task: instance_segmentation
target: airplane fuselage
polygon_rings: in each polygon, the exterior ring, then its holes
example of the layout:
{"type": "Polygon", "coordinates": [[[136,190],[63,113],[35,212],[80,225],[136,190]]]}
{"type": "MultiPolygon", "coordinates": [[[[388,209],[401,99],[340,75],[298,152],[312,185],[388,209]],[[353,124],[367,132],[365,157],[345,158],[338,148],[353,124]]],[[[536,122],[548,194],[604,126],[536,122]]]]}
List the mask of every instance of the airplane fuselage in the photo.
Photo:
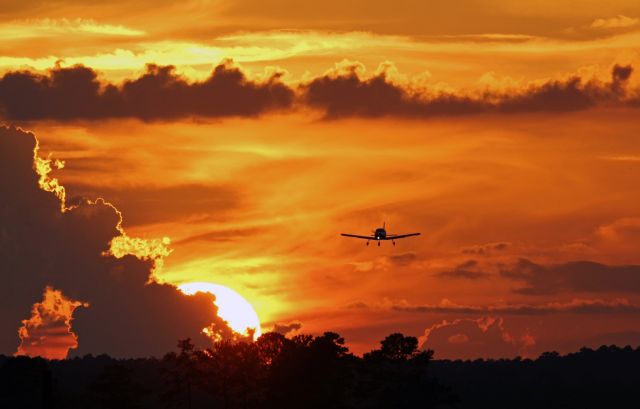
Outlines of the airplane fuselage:
{"type": "Polygon", "coordinates": [[[340,234],[343,236],[356,238],[366,240],[366,245],[369,245],[369,241],[372,240],[376,241],[378,246],[380,247],[381,241],[390,240],[395,247],[395,240],[404,238],[414,236],[420,235],[420,233],[396,234],[388,234],[386,230],[386,224],[383,224],[383,226],[375,229],[372,233],[372,235],[362,235],[346,233],[340,234]]]}

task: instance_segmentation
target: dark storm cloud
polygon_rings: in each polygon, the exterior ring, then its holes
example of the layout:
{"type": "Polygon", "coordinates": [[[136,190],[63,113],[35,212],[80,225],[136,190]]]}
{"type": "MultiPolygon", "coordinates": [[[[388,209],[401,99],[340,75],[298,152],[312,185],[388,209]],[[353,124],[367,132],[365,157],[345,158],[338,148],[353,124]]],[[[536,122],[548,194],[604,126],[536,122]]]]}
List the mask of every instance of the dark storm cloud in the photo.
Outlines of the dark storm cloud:
{"type": "Polygon", "coordinates": [[[273,111],[294,111],[299,107],[310,107],[322,111],[328,119],[351,117],[383,117],[387,116],[421,118],[491,113],[505,114],[535,112],[561,113],[603,106],[638,106],[638,90],[628,90],[627,83],[633,71],[631,66],[613,66],[610,81],[604,82],[574,76],[565,80],[556,80],[503,93],[493,92],[470,94],[460,91],[445,93],[419,90],[393,83],[384,72],[370,78],[361,78],[354,67],[343,72],[323,75],[294,88],[281,82],[279,73],[262,82],[252,81],[229,61],[217,66],[207,80],[191,83],[176,73],[173,66],[148,65],[146,72],[137,78],[127,80],[118,85],[102,81],[93,69],[79,65],[67,68],[55,67],[45,75],[24,71],[9,72],[0,78],[0,115],[7,119],[23,121],[49,119],[62,121],[119,118],[135,118],[143,120],[169,120],[183,118],[213,118],[235,116],[253,117],[273,111]]]}
{"type": "Polygon", "coordinates": [[[562,292],[623,293],[640,293],[640,265],[607,265],[591,261],[575,261],[551,265],[538,264],[526,259],[520,259],[510,267],[503,269],[500,273],[503,277],[524,282],[524,286],[514,290],[519,293],[530,295],[542,295],[562,292]]]}
{"type": "Polygon", "coordinates": [[[0,127],[0,353],[11,354],[15,352],[19,343],[17,330],[22,320],[30,317],[31,305],[41,301],[45,286],[60,290],[67,298],[89,303],[88,307],[80,307],[75,311],[72,329],[78,336],[79,345],[78,354],[104,352],[117,356],[158,356],[173,348],[178,338],[190,337],[202,344],[207,341],[200,330],[212,323],[222,330],[229,331],[224,322],[217,317],[212,297],[207,295],[185,296],[173,286],[152,281],[153,260],[143,260],[128,255],[120,259],[103,255],[112,239],[121,234],[117,227],[121,217],[115,208],[101,201],[94,203],[84,201],[77,203],[77,207],[61,212],[60,201],[55,195],[40,188],[38,183],[39,177],[34,170],[34,148],[37,142],[34,135],[15,128],[0,127]]]}
{"type": "Polygon", "coordinates": [[[455,267],[454,269],[441,272],[436,275],[443,278],[462,279],[471,279],[473,280],[488,277],[490,274],[486,272],[479,270],[479,266],[477,260],[469,260],[455,267]]]}
{"type": "Polygon", "coordinates": [[[563,112],[583,110],[600,106],[633,106],[632,100],[626,97],[625,85],[632,72],[632,66],[615,66],[612,71],[612,77],[609,82],[587,81],[577,76],[564,80],[549,81],[541,85],[534,85],[521,90],[503,94],[487,93],[479,96],[465,95],[458,93],[441,93],[433,95],[426,95],[390,82],[384,73],[368,79],[360,78],[355,69],[339,74],[329,74],[315,79],[304,86],[304,99],[308,105],[324,110],[328,118],[336,118],[357,116],[366,117],[398,116],[413,118],[491,113],[563,112]]]}
{"type": "Polygon", "coordinates": [[[395,116],[408,116],[413,117],[443,115],[458,115],[476,113],[486,109],[481,102],[467,97],[450,94],[430,99],[422,99],[420,95],[412,95],[405,89],[388,81],[384,73],[369,79],[361,79],[354,70],[347,73],[338,75],[328,75],[314,79],[304,87],[304,99],[309,106],[321,109],[326,112],[327,118],[336,118],[353,116],[370,117],[395,116]]]}
{"type": "Polygon", "coordinates": [[[45,75],[24,71],[7,72],[0,80],[0,112],[6,119],[23,121],[47,119],[62,120],[85,120],[115,118],[136,118],[144,120],[167,120],[188,117],[256,116],[269,111],[291,107],[295,93],[279,81],[277,74],[264,83],[251,82],[241,70],[227,62],[217,66],[207,80],[191,83],[175,73],[174,66],[148,65],[145,73],[138,78],[126,81],[118,86],[108,83],[102,83],[93,69],[79,65],[67,68],[55,67],[45,75]]]}

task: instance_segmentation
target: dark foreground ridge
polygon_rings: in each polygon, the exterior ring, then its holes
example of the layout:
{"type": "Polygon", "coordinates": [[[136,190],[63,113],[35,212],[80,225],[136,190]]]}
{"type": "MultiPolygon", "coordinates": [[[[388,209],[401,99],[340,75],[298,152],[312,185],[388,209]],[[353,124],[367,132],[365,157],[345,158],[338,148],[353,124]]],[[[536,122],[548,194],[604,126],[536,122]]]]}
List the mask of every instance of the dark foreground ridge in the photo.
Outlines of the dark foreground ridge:
{"type": "Polygon", "coordinates": [[[339,334],[328,332],[321,336],[299,335],[289,339],[278,333],[267,333],[252,343],[224,341],[204,350],[196,349],[189,339],[178,341],[178,352],[170,352],[163,358],[117,360],[105,355],[54,361],[37,358],[0,356],[0,408],[106,408],[110,409],[147,408],[470,408],[598,408],[627,407],[637,399],[637,389],[640,384],[640,348],[604,346],[596,350],[583,348],[579,352],[563,356],[554,352],[546,353],[535,359],[457,361],[433,360],[433,351],[419,351],[417,338],[393,334],[382,340],[380,348],[358,357],[351,354],[339,334]]]}

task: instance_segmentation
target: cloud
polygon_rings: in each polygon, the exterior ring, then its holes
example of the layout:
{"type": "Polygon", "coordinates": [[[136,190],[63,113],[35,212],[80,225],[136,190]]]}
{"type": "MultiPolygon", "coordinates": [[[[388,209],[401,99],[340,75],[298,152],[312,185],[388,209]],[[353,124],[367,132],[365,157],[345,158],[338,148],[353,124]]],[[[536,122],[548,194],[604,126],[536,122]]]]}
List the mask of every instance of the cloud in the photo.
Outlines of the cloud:
{"type": "Polygon", "coordinates": [[[462,248],[461,251],[462,254],[483,255],[488,255],[493,253],[507,250],[512,244],[508,242],[497,242],[495,243],[489,243],[480,245],[476,245],[462,248]]]}
{"type": "Polygon", "coordinates": [[[66,187],[70,197],[69,202],[81,201],[87,198],[104,197],[111,203],[125,214],[127,226],[141,225],[171,221],[194,219],[199,220],[217,218],[226,212],[239,206],[239,194],[233,188],[226,186],[210,186],[194,184],[188,184],[173,186],[134,186],[112,187],[72,184],[66,187]],[[176,206],[176,198],[180,198],[180,206],[176,206]]]}
{"type": "Polygon", "coordinates": [[[80,65],[67,68],[57,66],[44,75],[26,71],[7,72],[0,80],[0,112],[6,119],[22,121],[49,119],[60,120],[90,120],[114,118],[135,118],[145,120],[167,120],[189,117],[204,117],[211,118],[235,116],[256,116],[266,112],[287,108],[292,105],[294,92],[279,81],[279,76],[275,75],[260,83],[249,81],[241,70],[228,61],[217,66],[205,81],[191,83],[176,73],[173,66],[148,65],[145,73],[136,79],[124,81],[121,85],[101,82],[93,69],[80,65]]]}
{"type": "Polygon", "coordinates": [[[407,253],[395,254],[388,256],[388,260],[395,266],[407,266],[411,264],[418,259],[417,253],[409,252],[407,253]]]}
{"type": "Polygon", "coordinates": [[[63,200],[66,191],[41,171],[47,161],[38,160],[37,140],[34,135],[16,128],[0,127],[0,254],[0,353],[10,354],[15,352],[19,344],[18,329],[23,324],[23,349],[48,332],[76,334],[79,344],[75,354],[106,353],[120,357],[161,355],[173,348],[177,339],[190,337],[201,345],[210,342],[200,331],[212,324],[225,335],[230,335],[230,330],[217,315],[212,295],[185,296],[172,285],[156,282],[153,272],[168,251],[165,241],[151,242],[128,237],[122,228],[122,216],[116,208],[103,200],[81,201],[68,206],[63,200]],[[66,313],[56,314],[46,305],[69,308],[66,313]]]}
{"type": "Polygon", "coordinates": [[[617,155],[613,156],[603,156],[602,159],[606,160],[624,162],[640,162],[640,156],[632,155],[617,155]]]}
{"type": "Polygon", "coordinates": [[[499,317],[486,316],[475,319],[466,318],[449,321],[445,320],[426,329],[420,340],[422,348],[435,350],[439,354],[438,358],[454,357],[463,359],[484,358],[502,358],[513,357],[517,355],[526,355],[527,349],[535,344],[535,338],[527,332],[515,337],[505,329],[504,320],[499,317]]]}
{"type": "Polygon", "coordinates": [[[183,244],[200,241],[211,242],[220,242],[237,240],[262,233],[268,230],[266,227],[252,227],[250,228],[226,229],[209,231],[205,233],[195,235],[187,237],[175,243],[178,244],[183,244]]]}
{"type": "Polygon", "coordinates": [[[619,84],[628,80],[633,72],[633,67],[629,65],[625,66],[615,65],[612,70],[612,84],[619,84]]]}
{"type": "Polygon", "coordinates": [[[486,272],[478,270],[478,265],[479,263],[475,260],[469,260],[457,266],[452,270],[443,271],[435,275],[443,278],[462,279],[469,279],[473,280],[488,277],[490,274],[486,272]]]}
{"type": "Polygon", "coordinates": [[[619,15],[609,18],[600,18],[596,19],[591,23],[590,27],[594,29],[608,29],[623,28],[627,28],[635,26],[639,23],[640,19],[628,17],[624,15],[619,15]]]}
{"type": "Polygon", "coordinates": [[[277,72],[260,81],[250,80],[244,72],[227,60],[216,67],[206,80],[192,83],[176,73],[174,66],[147,65],[146,72],[137,78],[129,79],[118,85],[100,80],[97,72],[88,67],[80,65],[65,68],[58,65],[43,75],[28,71],[13,71],[5,73],[0,79],[0,115],[9,120],[22,121],[49,119],[61,121],[86,120],[99,120],[113,118],[135,118],[148,121],[190,118],[253,117],[272,112],[292,112],[305,107],[321,111],[329,119],[352,117],[395,117],[418,118],[494,113],[505,114],[540,112],[560,113],[608,106],[619,107],[635,107],[639,105],[637,90],[628,90],[628,80],[633,70],[631,66],[613,66],[610,81],[589,80],[576,75],[562,80],[552,80],[506,91],[477,90],[473,91],[456,90],[445,92],[396,82],[388,64],[371,77],[363,77],[361,64],[354,62],[343,63],[334,70],[294,87],[281,82],[281,72],[277,72]]]}
{"type": "Polygon", "coordinates": [[[315,79],[304,86],[304,100],[310,106],[323,110],[328,118],[337,118],[354,116],[371,117],[394,116],[409,116],[413,117],[443,115],[458,115],[479,112],[484,109],[481,103],[470,98],[451,94],[443,95],[430,99],[421,99],[419,95],[411,95],[403,88],[388,81],[384,72],[368,79],[361,79],[355,65],[352,70],[345,73],[335,74],[329,74],[315,79]]]}
{"type": "Polygon", "coordinates": [[[69,349],[77,348],[77,335],[70,330],[74,311],[79,307],[89,307],[89,304],[67,299],[61,292],[50,287],[45,287],[42,301],[33,305],[31,318],[22,321],[23,326],[18,331],[21,342],[17,351],[17,355],[44,356],[55,359],[64,359],[69,349]]]}
{"type": "Polygon", "coordinates": [[[478,95],[468,94],[461,92],[442,92],[433,94],[404,87],[390,81],[384,72],[370,78],[361,78],[354,64],[353,69],[336,73],[329,73],[313,80],[303,86],[305,103],[310,106],[323,110],[328,118],[332,119],[357,116],[362,117],[375,117],[394,116],[420,118],[490,113],[563,112],[582,110],[603,106],[633,106],[633,100],[626,97],[625,85],[633,69],[629,66],[615,66],[612,70],[612,79],[608,82],[586,80],[578,76],[573,76],[565,80],[553,80],[505,93],[486,92],[478,95]]]}
{"type": "Polygon", "coordinates": [[[569,291],[575,292],[610,293],[640,293],[640,265],[608,265],[590,261],[574,261],[551,265],[541,265],[526,259],[520,259],[511,266],[503,269],[500,273],[503,277],[522,282],[526,285],[515,290],[517,293],[532,295],[550,294],[569,291]]]}
{"type": "Polygon", "coordinates": [[[54,19],[44,18],[45,19],[15,20],[9,23],[0,24],[0,36],[7,41],[31,38],[45,38],[59,36],[79,35],[104,36],[114,36],[135,37],[145,35],[143,31],[130,28],[119,25],[101,24],[92,19],[85,19],[81,18],[71,19],[54,19]]]}
{"type": "Polygon", "coordinates": [[[282,324],[278,323],[274,324],[272,331],[280,334],[285,335],[299,331],[302,327],[302,324],[299,322],[290,322],[292,323],[282,324]]]}
{"type": "Polygon", "coordinates": [[[640,244],[640,217],[630,217],[628,218],[623,218],[615,220],[613,222],[598,227],[596,234],[598,239],[609,242],[613,242],[617,245],[624,243],[630,243],[636,246],[640,244]]]}
{"type": "MultiPolygon", "coordinates": [[[[611,260],[619,266],[626,265],[636,265],[638,261],[637,254],[637,250],[640,245],[640,217],[620,217],[606,222],[602,222],[589,234],[569,242],[558,249],[566,256],[572,254],[571,258],[575,260],[588,259],[595,257],[601,258],[601,263],[605,263],[611,260]]],[[[616,157],[614,158],[606,158],[606,160],[619,160],[628,161],[633,159],[616,157]]]]}
{"type": "Polygon", "coordinates": [[[451,336],[447,339],[450,344],[462,344],[467,343],[469,342],[469,338],[466,334],[458,333],[460,334],[455,334],[451,336]]]}
{"type": "MultiPolygon", "coordinates": [[[[438,304],[427,304],[413,305],[405,303],[391,304],[391,309],[401,312],[417,313],[483,315],[491,314],[510,315],[537,315],[564,314],[568,313],[577,314],[640,314],[640,305],[630,303],[627,299],[621,298],[610,300],[577,298],[567,302],[558,302],[539,304],[506,304],[481,306],[461,305],[445,299],[438,304]]],[[[362,305],[358,308],[367,308],[362,305]]]]}

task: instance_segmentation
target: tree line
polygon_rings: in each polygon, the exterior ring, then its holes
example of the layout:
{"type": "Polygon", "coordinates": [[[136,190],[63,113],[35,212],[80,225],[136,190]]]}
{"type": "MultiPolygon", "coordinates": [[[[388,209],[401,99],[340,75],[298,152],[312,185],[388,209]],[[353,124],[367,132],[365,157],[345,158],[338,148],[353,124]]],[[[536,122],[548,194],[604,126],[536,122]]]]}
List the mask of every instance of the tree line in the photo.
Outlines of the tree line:
{"type": "Polygon", "coordinates": [[[161,359],[152,358],[119,360],[103,355],[56,361],[24,357],[0,357],[0,408],[96,409],[197,408],[247,409],[252,408],[334,408],[338,409],[417,408],[538,408],[607,407],[635,398],[640,384],[640,348],[603,347],[595,351],[585,348],[576,353],[563,356],[553,352],[543,354],[537,359],[454,361],[433,359],[433,350],[419,350],[417,338],[396,333],[387,336],[376,349],[359,357],[350,353],[343,338],[330,331],[319,336],[299,335],[289,338],[277,333],[264,334],[254,342],[216,341],[210,348],[198,349],[189,339],[179,340],[176,351],[168,353],[161,359]]]}

